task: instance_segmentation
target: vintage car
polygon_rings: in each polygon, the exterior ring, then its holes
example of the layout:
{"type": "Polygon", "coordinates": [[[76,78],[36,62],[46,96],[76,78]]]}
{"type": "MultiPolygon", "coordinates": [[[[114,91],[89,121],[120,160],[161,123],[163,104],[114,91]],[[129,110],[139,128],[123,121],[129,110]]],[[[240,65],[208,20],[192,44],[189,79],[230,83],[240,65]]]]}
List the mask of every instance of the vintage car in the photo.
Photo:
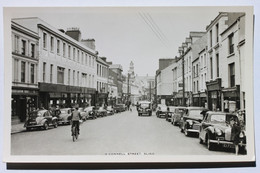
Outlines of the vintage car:
{"type": "Polygon", "coordinates": [[[84,111],[85,111],[87,115],[87,119],[96,119],[96,114],[95,107],[93,106],[89,106],[85,108],[84,111]]]}
{"type": "MultiPolygon", "coordinates": [[[[233,141],[231,138],[231,131],[230,120],[231,118],[238,122],[238,117],[234,114],[227,113],[221,112],[214,112],[211,111],[207,112],[200,126],[200,131],[199,136],[200,142],[201,144],[206,143],[207,147],[209,150],[213,150],[216,146],[220,146],[232,148],[234,147],[233,141]]],[[[246,140],[245,131],[242,129],[239,135],[239,143],[240,151],[246,149],[246,140]]]]}
{"type": "Polygon", "coordinates": [[[169,106],[166,108],[170,110],[168,112],[167,110],[166,117],[166,121],[170,122],[171,120],[176,107],[174,106],[169,106]]]}
{"type": "Polygon", "coordinates": [[[152,107],[151,102],[147,101],[140,101],[139,103],[138,112],[138,116],[145,115],[152,116],[152,107]]]}
{"type": "Polygon", "coordinates": [[[72,112],[72,108],[64,108],[60,109],[61,112],[58,118],[58,123],[59,125],[64,124],[69,124],[71,123],[70,119],[72,112]]]}
{"type": "Polygon", "coordinates": [[[186,107],[176,107],[174,110],[173,114],[171,118],[171,123],[174,125],[179,125],[181,119],[185,111],[186,107]]]}
{"type": "Polygon", "coordinates": [[[123,104],[116,104],[114,107],[114,112],[116,113],[120,112],[124,112],[126,110],[126,106],[123,104]]]}
{"type": "Polygon", "coordinates": [[[48,126],[53,126],[55,129],[58,125],[58,122],[57,117],[51,115],[50,111],[44,109],[42,110],[38,110],[34,111],[29,114],[25,123],[24,126],[26,129],[27,130],[31,130],[33,128],[42,128],[46,130],[50,127],[48,126]]]}
{"type": "Polygon", "coordinates": [[[185,136],[189,136],[190,133],[194,133],[199,134],[199,130],[200,124],[203,119],[203,116],[202,112],[205,112],[206,109],[202,107],[187,107],[184,112],[183,117],[181,119],[179,125],[180,123],[181,132],[184,132],[185,136]]]}
{"type": "Polygon", "coordinates": [[[102,117],[107,116],[107,110],[103,108],[105,107],[99,107],[96,112],[96,116],[98,117],[102,117]]]}
{"type": "Polygon", "coordinates": [[[83,121],[86,121],[88,117],[87,118],[87,113],[83,110],[85,109],[81,107],[77,109],[79,110],[77,111],[79,111],[83,121]]]}
{"type": "Polygon", "coordinates": [[[107,106],[106,111],[107,109],[107,115],[113,115],[114,114],[114,110],[112,106],[107,106]]]}
{"type": "Polygon", "coordinates": [[[158,104],[156,111],[156,116],[160,118],[163,116],[164,117],[166,117],[167,110],[167,106],[163,104],[158,104]]]}

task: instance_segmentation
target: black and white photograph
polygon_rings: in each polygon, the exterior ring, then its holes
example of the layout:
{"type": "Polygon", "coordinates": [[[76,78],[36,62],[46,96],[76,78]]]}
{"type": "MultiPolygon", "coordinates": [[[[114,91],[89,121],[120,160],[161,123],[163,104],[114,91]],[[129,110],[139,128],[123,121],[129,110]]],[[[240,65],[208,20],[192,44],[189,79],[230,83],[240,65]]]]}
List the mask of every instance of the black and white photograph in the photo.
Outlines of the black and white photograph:
{"type": "Polygon", "coordinates": [[[253,6],[221,6],[168,7],[4,7],[4,37],[5,93],[4,162],[78,162],[82,163],[103,162],[238,162],[255,162],[253,79],[253,6]]]}

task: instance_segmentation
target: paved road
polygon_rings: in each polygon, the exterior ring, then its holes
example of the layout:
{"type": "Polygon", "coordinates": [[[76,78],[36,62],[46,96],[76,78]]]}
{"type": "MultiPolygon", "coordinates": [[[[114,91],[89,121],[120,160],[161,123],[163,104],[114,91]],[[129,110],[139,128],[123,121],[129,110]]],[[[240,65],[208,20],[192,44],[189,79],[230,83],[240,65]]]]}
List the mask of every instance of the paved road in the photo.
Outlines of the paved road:
{"type": "Polygon", "coordinates": [[[93,120],[88,120],[82,124],[79,138],[76,142],[72,142],[70,126],[60,126],[56,129],[29,131],[31,132],[24,132],[11,135],[11,154],[14,155],[101,155],[117,153],[142,153],[158,155],[235,155],[231,152],[221,151],[208,151],[205,145],[199,144],[199,139],[195,137],[185,137],[178,127],[174,126],[162,119],[156,117],[154,112],[151,117],[145,116],[141,117],[137,117],[137,113],[134,109],[133,112],[125,112],[93,120]]]}

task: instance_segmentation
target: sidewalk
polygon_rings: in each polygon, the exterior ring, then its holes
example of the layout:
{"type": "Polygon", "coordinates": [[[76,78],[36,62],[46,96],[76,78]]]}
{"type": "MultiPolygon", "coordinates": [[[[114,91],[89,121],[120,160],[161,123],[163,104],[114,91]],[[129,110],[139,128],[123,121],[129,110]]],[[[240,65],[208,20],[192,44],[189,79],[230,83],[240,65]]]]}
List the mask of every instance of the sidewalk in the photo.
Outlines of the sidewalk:
{"type": "Polygon", "coordinates": [[[13,134],[21,132],[26,131],[26,128],[24,128],[24,122],[20,122],[19,120],[14,119],[13,121],[12,119],[11,126],[11,134],[13,134]]]}

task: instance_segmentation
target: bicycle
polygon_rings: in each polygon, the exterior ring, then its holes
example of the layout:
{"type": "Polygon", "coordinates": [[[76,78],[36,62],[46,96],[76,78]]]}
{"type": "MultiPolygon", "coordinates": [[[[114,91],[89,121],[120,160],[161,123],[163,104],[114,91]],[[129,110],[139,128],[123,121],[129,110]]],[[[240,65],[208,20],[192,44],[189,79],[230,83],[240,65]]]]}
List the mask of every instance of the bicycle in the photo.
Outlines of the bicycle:
{"type": "Polygon", "coordinates": [[[73,142],[76,142],[74,141],[78,139],[78,128],[77,130],[75,123],[72,128],[72,138],[73,142]]]}

